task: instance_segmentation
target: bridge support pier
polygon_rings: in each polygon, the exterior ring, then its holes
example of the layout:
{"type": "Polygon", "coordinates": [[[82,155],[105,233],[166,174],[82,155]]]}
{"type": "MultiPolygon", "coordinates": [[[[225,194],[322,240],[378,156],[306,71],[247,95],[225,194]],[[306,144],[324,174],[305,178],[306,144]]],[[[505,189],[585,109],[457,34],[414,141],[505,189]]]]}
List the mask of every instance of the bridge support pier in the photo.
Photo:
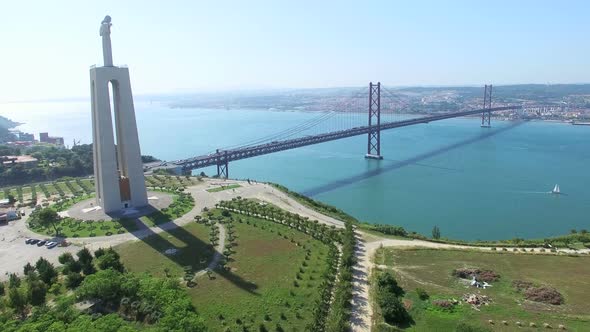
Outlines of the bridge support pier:
{"type": "Polygon", "coordinates": [[[221,164],[217,164],[217,175],[219,178],[223,178],[227,179],[228,177],[228,165],[227,160],[226,162],[221,164]]]}
{"type": "Polygon", "coordinates": [[[488,110],[491,109],[492,91],[492,85],[485,85],[484,90],[484,102],[483,109],[489,111],[486,111],[482,112],[482,118],[481,127],[484,128],[491,128],[491,111],[488,110]]]}
{"type": "Polygon", "coordinates": [[[376,85],[370,82],[369,89],[369,114],[368,123],[369,129],[368,136],[367,153],[364,158],[371,159],[383,159],[380,152],[380,129],[381,131],[380,114],[381,107],[380,98],[380,81],[376,85]]]}
{"type": "MultiPolygon", "coordinates": [[[[225,151],[222,157],[217,160],[217,175],[219,178],[223,178],[227,179],[229,174],[229,169],[228,167],[229,163],[227,155],[227,151],[225,151]]],[[[219,150],[217,150],[217,153],[219,153],[219,150]]]]}

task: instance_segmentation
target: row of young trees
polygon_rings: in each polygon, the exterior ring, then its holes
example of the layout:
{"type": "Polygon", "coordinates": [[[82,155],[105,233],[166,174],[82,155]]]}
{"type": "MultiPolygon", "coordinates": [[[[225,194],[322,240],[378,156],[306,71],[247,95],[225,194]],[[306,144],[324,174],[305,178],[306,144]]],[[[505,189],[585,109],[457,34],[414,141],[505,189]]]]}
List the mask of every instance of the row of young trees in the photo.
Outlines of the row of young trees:
{"type": "Polygon", "coordinates": [[[251,200],[247,200],[237,196],[230,201],[223,201],[218,203],[217,207],[231,211],[268,220],[282,224],[309,235],[318,240],[328,245],[333,243],[342,241],[341,236],[342,232],[333,226],[328,226],[316,220],[311,220],[307,217],[303,217],[297,214],[288,212],[269,204],[262,204],[251,200]]]}
{"type": "Polygon", "coordinates": [[[346,222],[344,231],[342,235],[342,251],[339,269],[339,274],[334,293],[334,298],[329,315],[327,319],[327,331],[333,331],[344,332],[350,330],[351,304],[353,287],[352,283],[353,275],[353,268],[356,263],[355,249],[356,243],[355,235],[353,226],[351,222],[346,222]]]}

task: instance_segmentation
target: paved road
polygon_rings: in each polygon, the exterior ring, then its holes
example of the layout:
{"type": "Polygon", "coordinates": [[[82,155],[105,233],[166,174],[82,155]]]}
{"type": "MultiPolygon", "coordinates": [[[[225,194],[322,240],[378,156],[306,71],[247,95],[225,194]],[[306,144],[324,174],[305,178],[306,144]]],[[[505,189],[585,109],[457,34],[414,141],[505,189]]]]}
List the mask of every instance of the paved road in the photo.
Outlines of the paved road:
{"type": "MultiPolygon", "coordinates": [[[[29,245],[24,243],[26,238],[48,239],[50,237],[43,235],[39,235],[31,231],[26,227],[24,219],[9,222],[7,225],[0,226],[0,280],[7,280],[10,273],[15,273],[22,274],[24,265],[28,262],[34,264],[41,256],[53,262],[57,262],[59,255],[65,252],[75,252],[81,249],[76,246],[65,247],[56,247],[48,250],[45,246],[29,245]]],[[[30,210],[25,210],[28,217],[30,210]]]]}

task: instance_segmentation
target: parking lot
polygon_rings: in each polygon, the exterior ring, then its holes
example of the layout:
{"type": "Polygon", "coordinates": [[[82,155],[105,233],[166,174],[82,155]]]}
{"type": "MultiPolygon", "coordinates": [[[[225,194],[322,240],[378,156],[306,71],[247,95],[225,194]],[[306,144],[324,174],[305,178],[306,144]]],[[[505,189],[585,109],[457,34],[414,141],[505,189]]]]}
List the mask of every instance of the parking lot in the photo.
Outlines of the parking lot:
{"type": "Polygon", "coordinates": [[[29,261],[32,265],[42,256],[54,264],[58,264],[58,256],[65,252],[70,252],[74,253],[81,248],[76,246],[62,247],[57,246],[49,250],[45,245],[41,246],[34,244],[26,244],[25,239],[30,238],[34,238],[42,240],[47,240],[52,238],[45,236],[40,236],[28,230],[25,224],[25,218],[12,221],[5,225],[0,225],[0,280],[6,280],[11,272],[22,274],[23,266],[29,261]]]}

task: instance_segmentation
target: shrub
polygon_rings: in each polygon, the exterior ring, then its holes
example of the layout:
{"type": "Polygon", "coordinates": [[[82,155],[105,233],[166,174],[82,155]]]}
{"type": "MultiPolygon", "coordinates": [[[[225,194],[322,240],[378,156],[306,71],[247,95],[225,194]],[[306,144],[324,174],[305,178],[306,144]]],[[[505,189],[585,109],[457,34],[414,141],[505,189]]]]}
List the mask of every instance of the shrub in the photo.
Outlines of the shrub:
{"type": "Polygon", "coordinates": [[[70,289],[72,289],[76,288],[80,285],[84,278],[83,277],[80,273],[72,272],[71,272],[67,274],[65,281],[65,286],[70,289]]]}
{"type": "Polygon", "coordinates": [[[401,287],[399,286],[397,282],[393,276],[390,272],[385,272],[380,274],[377,278],[377,286],[379,291],[382,292],[384,291],[393,293],[396,296],[401,296],[405,293],[401,287]]]}
{"type": "Polygon", "coordinates": [[[454,305],[451,301],[447,300],[439,299],[441,300],[436,300],[432,301],[432,304],[435,306],[444,310],[452,311],[453,307],[454,309],[454,305]]]}
{"type": "Polygon", "coordinates": [[[389,324],[402,324],[407,323],[411,319],[408,313],[402,303],[399,299],[394,293],[388,292],[382,292],[384,293],[379,293],[377,301],[381,309],[384,320],[389,324]]]}
{"type": "Polygon", "coordinates": [[[416,288],[416,293],[421,300],[427,300],[429,297],[428,293],[423,289],[421,288],[416,288]]]}

